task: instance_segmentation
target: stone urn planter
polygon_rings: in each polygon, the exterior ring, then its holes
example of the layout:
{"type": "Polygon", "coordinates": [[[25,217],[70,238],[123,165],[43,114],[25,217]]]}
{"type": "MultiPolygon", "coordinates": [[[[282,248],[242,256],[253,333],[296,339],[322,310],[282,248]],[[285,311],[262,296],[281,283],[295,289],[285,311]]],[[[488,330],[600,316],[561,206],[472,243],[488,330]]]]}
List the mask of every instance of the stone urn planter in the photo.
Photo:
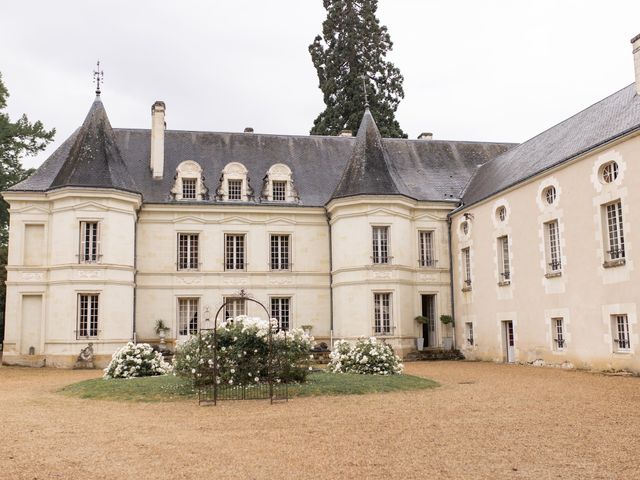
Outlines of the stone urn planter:
{"type": "Polygon", "coordinates": [[[159,319],[156,323],[155,331],[158,336],[160,340],[158,349],[162,352],[165,352],[167,349],[166,342],[166,338],[167,332],[171,330],[164,324],[163,320],[159,319]]]}

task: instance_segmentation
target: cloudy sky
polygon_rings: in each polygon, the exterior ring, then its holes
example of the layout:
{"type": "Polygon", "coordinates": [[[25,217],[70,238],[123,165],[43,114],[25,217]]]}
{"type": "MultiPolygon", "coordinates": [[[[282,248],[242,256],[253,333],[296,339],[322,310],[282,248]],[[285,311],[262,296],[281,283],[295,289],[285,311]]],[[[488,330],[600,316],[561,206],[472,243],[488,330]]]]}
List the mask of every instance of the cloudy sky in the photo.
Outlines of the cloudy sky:
{"type": "MultiPolygon", "coordinates": [[[[38,166],[82,121],[93,99],[92,70],[99,57],[106,75],[102,96],[113,127],[149,128],[150,107],[156,99],[167,103],[167,124],[170,129],[221,131],[242,131],[247,125],[262,133],[307,134],[323,103],[307,47],[320,31],[325,14],[321,0],[243,0],[219,1],[109,0],[22,0],[3,3],[0,9],[0,71],[11,94],[8,110],[13,119],[23,112],[58,130],[56,142],[42,155],[24,160],[27,166],[38,166]]],[[[521,142],[634,81],[630,38],[640,32],[640,2],[636,0],[537,0],[533,2],[458,0],[379,0],[379,17],[388,28],[395,46],[390,58],[405,76],[405,97],[396,115],[402,127],[413,139],[422,131],[432,131],[435,138],[521,142]]]]}

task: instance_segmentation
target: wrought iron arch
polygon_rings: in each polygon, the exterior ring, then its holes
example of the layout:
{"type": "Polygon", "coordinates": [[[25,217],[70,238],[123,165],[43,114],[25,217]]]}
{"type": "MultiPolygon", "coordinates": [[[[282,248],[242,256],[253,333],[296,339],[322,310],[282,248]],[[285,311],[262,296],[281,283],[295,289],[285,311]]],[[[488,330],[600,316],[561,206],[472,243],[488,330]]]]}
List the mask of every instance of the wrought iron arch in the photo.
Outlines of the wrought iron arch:
{"type": "MultiPolygon", "coordinates": [[[[288,401],[288,385],[286,381],[280,382],[274,382],[274,365],[273,338],[274,329],[271,322],[271,316],[266,306],[261,302],[249,296],[243,288],[235,298],[241,298],[259,305],[266,314],[269,325],[267,339],[268,352],[266,366],[267,388],[254,393],[250,396],[246,396],[246,387],[242,386],[233,387],[233,395],[229,395],[231,387],[219,385],[217,381],[219,369],[218,358],[218,317],[231,300],[225,300],[216,312],[212,329],[201,329],[199,333],[199,348],[203,345],[202,336],[203,332],[213,331],[213,367],[210,372],[211,377],[200,384],[198,389],[199,405],[211,404],[216,405],[219,400],[224,399],[234,400],[247,399],[264,399],[269,398],[272,404],[277,401],[288,401]]],[[[285,343],[287,335],[286,330],[284,330],[285,343]]]]}

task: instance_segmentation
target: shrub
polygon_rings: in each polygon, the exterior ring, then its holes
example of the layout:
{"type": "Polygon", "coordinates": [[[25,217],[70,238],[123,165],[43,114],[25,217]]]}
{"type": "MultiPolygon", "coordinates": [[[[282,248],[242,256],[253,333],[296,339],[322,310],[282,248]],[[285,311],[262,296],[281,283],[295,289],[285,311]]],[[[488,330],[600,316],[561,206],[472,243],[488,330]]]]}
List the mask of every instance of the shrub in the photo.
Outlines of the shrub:
{"type": "MultiPolygon", "coordinates": [[[[233,385],[248,385],[267,381],[267,368],[269,356],[268,336],[270,323],[266,320],[251,317],[239,316],[231,322],[221,324],[217,330],[217,340],[218,344],[217,357],[218,368],[217,379],[218,383],[233,385]]],[[[311,347],[313,339],[300,329],[294,329],[288,332],[281,331],[272,333],[272,376],[276,381],[291,382],[304,382],[309,369],[311,347]]],[[[214,338],[212,330],[193,337],[177,348],[174,358],[174,374],[191,378],[196,386],[210,382],[213,377],[214,351],[214,338]]]]}
{"type": "Polygon", "coordinates": [[[348,373],[382,375],[401,374],[403,370],[403,366],[400,359],[389,345],[377,341],[375,337],[367,339],[360,339],[354,344],[344,340],[340,340],[335,343],[334,348],[330,355],[330,361],[328,368],[331,372],[338,373],[348,373]]]}
{"type": "Polygon", "coordinates": [[[129,342],[114,353],[108,367],[104,369],[104,378],[126,378],[162,375],[167,373],[171,370],[171,366],[165,361],[160,353],[153,350],[149,344],[136,344],[129,342]]]}

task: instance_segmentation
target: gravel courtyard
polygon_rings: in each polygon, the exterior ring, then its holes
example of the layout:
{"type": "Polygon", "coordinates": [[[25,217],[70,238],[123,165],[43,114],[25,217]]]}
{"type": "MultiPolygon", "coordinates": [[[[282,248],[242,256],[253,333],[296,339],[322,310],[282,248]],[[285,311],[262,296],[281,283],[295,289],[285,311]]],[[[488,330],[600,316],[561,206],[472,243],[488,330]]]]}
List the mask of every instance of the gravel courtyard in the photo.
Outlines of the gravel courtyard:
{"type": "Polygon", "coordinates": [[[500,479],[640,479],[640,379],[542,368],[461,362],[407,363],[407,373],[429,377],[441,383],[442,387],[423,391],[357,396],[304,398],[273,406],[264,401],[227,402],[217,407],[198,407],[194,401],[144,404],[73,399],[55,392],[64,385],[97,376],[99,372],[0,367],[0,479],[204,479],[221,478],[266,479],[295,478],[500,479]]]}

